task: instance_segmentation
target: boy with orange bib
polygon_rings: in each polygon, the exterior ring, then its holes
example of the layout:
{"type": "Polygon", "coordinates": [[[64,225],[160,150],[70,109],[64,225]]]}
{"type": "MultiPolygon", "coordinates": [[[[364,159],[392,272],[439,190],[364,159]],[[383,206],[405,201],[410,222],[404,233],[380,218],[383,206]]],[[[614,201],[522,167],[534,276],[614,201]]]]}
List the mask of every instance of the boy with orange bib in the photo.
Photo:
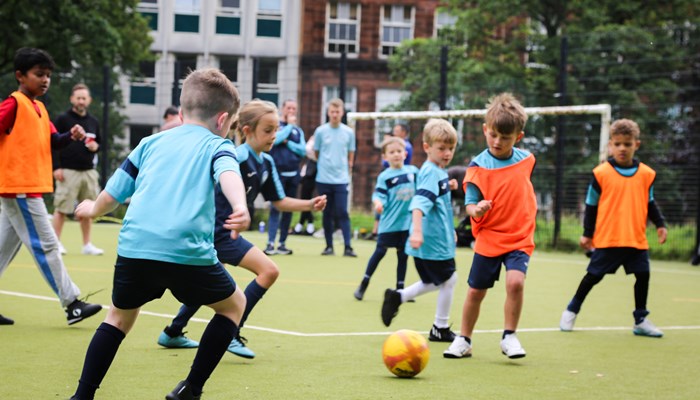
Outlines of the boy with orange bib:
{"type": "Polygon", "coordinates": [[[505,265],[506,279],[505,323],[501,344],[502,353],[511,359],[520,358],[526,355],[515,333],[523,306],[524,283],[530,257],[534,249],[534,235],[537,207],[534,189],[530,178],[535,165],[535,158],[530,152],[512,147],[524,137],[523,129],[527,120],[527,116],[523,107],[511,94],[505,93],[493,98],[489,104],[483,129],[488,148],[470,161],[464,181],[466,212],[471,217],[473,233],[476,238],[473,261],[468,281],[469,287],[463,307],[461,333],[443,353],[445,358],[455,358],[470,357],[472,348],[471,338],[480,310],[480,306],[488,291],[499,278],[501,265],[505,265]]]}
{"type": "Polygon", "coordinates": [[[646,318],[649,313],[646,306],[649,286],[650,269],[646,231],[647,218],[656,225],[659,243],[663,244],[668,236],[664,218],[655,203],[653,185],[656,175],[654,170],[633,157],[640,144],[640,131],[636,122],[622,118],[611,125],[609,147],[612,156],[604,163],[593,169],[593,177],[588,189],[584,222],[584,233],[580,240],[581,247],[588,251],[593,251],[587,270],[573,298],[562,315],[559,326],[562,331],[571,331],[581,307],[590,290],[608,274],[614,274],[622,264],[627,274],[634,274],[636,279],[634,290],[635,304],[633,334],[642,336],[662,337],[664,333],[646,318]]]}

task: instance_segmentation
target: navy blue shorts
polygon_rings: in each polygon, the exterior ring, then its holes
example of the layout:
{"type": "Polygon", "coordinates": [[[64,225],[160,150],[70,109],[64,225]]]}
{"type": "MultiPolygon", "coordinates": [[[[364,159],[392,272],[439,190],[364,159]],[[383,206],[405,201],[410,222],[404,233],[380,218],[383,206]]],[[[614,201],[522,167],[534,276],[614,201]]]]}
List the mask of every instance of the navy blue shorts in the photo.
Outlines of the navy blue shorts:
{"type": "Polygon", "coordinates": [[[619,247],[617,248],[599,248],[594,251],[591,257],[587,270],[591,275],[601,276],[605,274],[614,274],[621,265],[624,266],[626,274],[630,274],[638,272],[650,272],[650,264],[648,251],[629,247],[619,247]]]}
{"type": "Polygon", "coordinates": [[[530,257],[529,255],[519,250],[515,250],[496,257],[486,257],[475,252],[468,280],[469,287],[476,289],[488,289],[493,287],[495,283],[500,278],[501,264],[505,265],[506,271],[511,270],[517,270],[526,274],[530,257]]]}
{"type": "Polygon", "coordinates": [[[415,266],[422,282],[429,285],[431,283],[437,286],[445,282],[456,272],[456,268],[454,259],[442,260],[427,260],[414,257],[415,266]]]}
{"type": "Polygon", "coordinates": [[[118,308],[127,310],[138,308],[150,301],[161,297],[167,288],[183,304],[190,306],[208,305],[226,299],[236,291],[236,283],[220,262],[210,266],[197,266],[142,259],[136,259],[118,256],[116,261],[113,282],[112,302],[118,308]]]}
{"type": "Polygon", "coordinates": [[[217,258],[223,263],[238,266],[241,260],[254,245],[240,235],[235,240],[230,238],[219,240],[215,242],[215,248],[217,252],[217,258]]]}
{"type": "Polygon", "coordinates": [[[377,247],[396,248],[405,248],[408,237],[409,231],[396,231],[392,232],[380,233],[377,238],[377,247]]]}

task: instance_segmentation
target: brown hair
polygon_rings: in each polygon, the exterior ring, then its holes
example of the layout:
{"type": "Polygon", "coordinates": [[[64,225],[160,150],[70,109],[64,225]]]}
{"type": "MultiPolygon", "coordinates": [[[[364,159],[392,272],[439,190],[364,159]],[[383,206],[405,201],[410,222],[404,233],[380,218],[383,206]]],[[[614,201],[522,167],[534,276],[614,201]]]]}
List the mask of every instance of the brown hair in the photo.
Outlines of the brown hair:
{"type": "Polygon", "coordinates": [[[381,144],[382,154],[386,154],[388,146],[394,144],[400,145],[404,150],[406,147],[406,145],[404,140],[400,138],[392,136],[390,136],[383,140],[381,144]]]}
{"type": "Polygon", "coordinates": [[[245,143],[245,135],[243,131],[243,126],[248,126],[251,133],[255,131],[258,123],[263,116],[271,113],[277,116],[278,110],[275,104],[271,102],[258,99],[253,99],[242,106],[238,114],[238,119],[236,128],[240,141],[245,143]]]}
{"type": "Polygon", "coordinates": [[[88,91],[89,94],[90,92],[90,91],[87,85],[83,83],[77,83],[72,87],[71,94],[72,95],[78,90],[83,90],[83,89],[88,91]]]}
{"type": "Polygon", "coordinates": [[[516,98],[510,93],[502,93],[490,99],[487,105],[487,112],[485,118],[486,126],[496,131],[501,134],[518,134],[523,131],[528,118],[524,108],[516,98]]]}
{"type": "Polygon", "coordinates": [[[441,142],[451,146],[457,144],[457,134],[455,129],[448,121],[443,119],[432,118],[427,121],[423,131],[423,142],[431,146],[436,142],[441,142]]]}
{"type": "Polygon", "coordinates": [[[639,141],[640,135],[640,129],[638,125],[635,121],[628,119],[619,119],[612,124],[610,128],[610,136],[619,135],[629,136],[639,141]]]}
{"type": "Polygon", "coordinates": [[[187,76],[183,83],[180,99],[182,112],[184,116],[195,117],[203,121],[209,120],[211,118],[222,112],[228,112],[231,118],[235,117],[240,105],[240,100],[238,92],[234,85],[230,81],[222,72],[214,68],[205,68],[193,71],[187,76]]]}

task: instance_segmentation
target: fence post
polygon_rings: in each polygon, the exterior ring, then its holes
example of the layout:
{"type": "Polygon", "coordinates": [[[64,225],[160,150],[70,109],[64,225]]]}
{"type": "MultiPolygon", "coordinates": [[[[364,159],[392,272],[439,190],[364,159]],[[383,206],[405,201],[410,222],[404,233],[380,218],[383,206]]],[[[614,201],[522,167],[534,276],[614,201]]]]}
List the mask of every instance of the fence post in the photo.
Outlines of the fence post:
{"type": "MultiPolygon", "coordinates": [[[[554,212],[554,229],[552,237],[552,246],[556,249],[561,228],[562,206],[564,194],[563,193],[563,181],[565,158],[565,146],[564,117],[560,115],[557,119],[556,165],[555,174],[555,189],[554,212]]],[[[567,73],[566,69],[568,48],[567,37],[563,36],[561,39],[560,50],[559,79],[559,91],[557,94],[559,105],[562,106],[566,105],[566,101],[567,89],[566,85],[567,73]]]]}
{"type": "Polygon", "coordinates": [[[105,187],[109,175],[110,165],[109,153],[110,141],[111,140],[109,132],[109,110],[111,86],[110,81],[111,70],[109,65],[103,65],[103,101],[102,128],[100,148],[102,154],[101,173],[101,187],[105,187]]]}

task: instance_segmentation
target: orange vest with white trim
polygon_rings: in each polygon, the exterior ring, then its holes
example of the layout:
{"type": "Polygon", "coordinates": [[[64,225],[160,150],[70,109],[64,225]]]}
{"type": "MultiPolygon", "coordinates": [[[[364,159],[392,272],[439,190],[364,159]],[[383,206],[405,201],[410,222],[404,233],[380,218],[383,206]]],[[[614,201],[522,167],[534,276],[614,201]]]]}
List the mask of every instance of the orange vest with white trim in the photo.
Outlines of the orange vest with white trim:
{"type": "Polygon", "coordinates": [[[519,250],[531,256],[535,247],[534,240],[534,234],[536,222],[537,204],[533,185],[530,178],[535,165],[535,155],[529,154],[526,158],[514,164],[502,168],[492,169],[483,168],[478,166],[468,167],[464,182],[465,192],[467,182],[477,186],[486,200],[492,200],[492,208],[480,218],[472,218],[472,231],[476,239],[474,251],[481,255],[489,257],[496,257],[512,251],[519,250]]]}
{"type": "Polygon", "coordinates": [[[35,101],[42,115],[38,115],[32,101],[23,93],[16,91],[11,94],[17,101],[17,111],[14,125],[10,134],[0,133],[0,194],[41,193],[48,193],[53,192],[53,186],[50,120],[46,109],[42,102],[35,101]]]}
{"type": "Polygon", "coordinates": [[[648,213],[649,193],[657,172],[640,162],[637,172],[631,176],[625,176],[616,171],[612,164],[606,162],[593,169],[593,173],[601,189],[595,228],[592,243],[595,248],[624,247],[630,247],[638,249],[648,249],[648,244],[646,236],[646,229],[648,213]]]}

